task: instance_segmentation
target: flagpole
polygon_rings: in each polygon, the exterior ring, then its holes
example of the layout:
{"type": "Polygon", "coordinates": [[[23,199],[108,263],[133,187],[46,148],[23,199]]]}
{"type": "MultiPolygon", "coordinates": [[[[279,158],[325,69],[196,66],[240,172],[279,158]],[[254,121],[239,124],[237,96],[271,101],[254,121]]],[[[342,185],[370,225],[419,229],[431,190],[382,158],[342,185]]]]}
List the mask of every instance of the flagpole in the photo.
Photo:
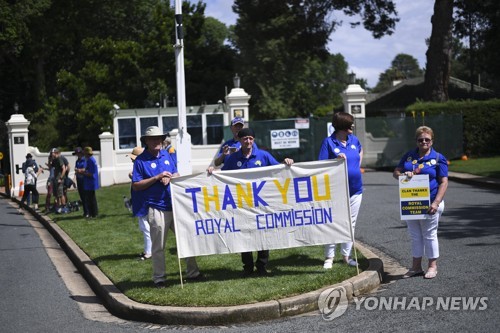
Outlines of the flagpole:
{"type": "Polygon", "coordinates": [[[183,25],[182,18],[182,0],[175,0],[175,22],[176,44],[174,45],[176,62],[177,103],[178,111],[178,133],[176,143],[177,161],[178,159],[177,166],[180,175],[188,175],[192,174],[191,157],[191,137],[187,131],[186,108],[185,86],[184,63],[183,25]]]}

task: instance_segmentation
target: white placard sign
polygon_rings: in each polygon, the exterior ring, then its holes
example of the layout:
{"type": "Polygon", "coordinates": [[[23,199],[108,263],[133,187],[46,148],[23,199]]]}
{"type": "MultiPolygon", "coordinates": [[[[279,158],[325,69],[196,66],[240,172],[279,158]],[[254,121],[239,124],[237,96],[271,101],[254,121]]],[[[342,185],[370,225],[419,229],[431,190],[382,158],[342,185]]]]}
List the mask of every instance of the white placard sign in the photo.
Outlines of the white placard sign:
{"type": "Polygon", "coordinates": [[[342,159],[296,163],[290,167],[283,164],[257,168],[216,172],[210,176],[204,173],[176,178],[172,179],[171,186],[178,254],[179,258],[203,255],[245,252],[259,250],[288,248],[353,241],[353,236],[350,218],[346,162],[342,159]]]}
{"type": "Polygon", "coordinates": [[[430,206],[430,198],[429,179],[428,175],[415,175],[411,178],[407,178],[406,176],[400,176],[399,179],[400,212],[401,220],[407,220],[424,219],[430,206]]]}
{"type": "Polygon", "coordinates": [[[278,149],[299,148],[300,146],[299,138],[300,140],[299,129],[283,129],[281,130],[271,130],[271,149],[278,149]]]}

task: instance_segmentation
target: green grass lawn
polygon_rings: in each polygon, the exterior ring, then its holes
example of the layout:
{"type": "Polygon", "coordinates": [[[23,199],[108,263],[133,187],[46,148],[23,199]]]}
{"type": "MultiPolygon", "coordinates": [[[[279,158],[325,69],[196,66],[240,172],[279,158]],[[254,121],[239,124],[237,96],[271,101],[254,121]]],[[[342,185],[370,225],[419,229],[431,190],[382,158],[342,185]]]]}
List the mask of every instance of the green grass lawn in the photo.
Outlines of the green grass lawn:
{"type": "Polygon", "coordinates": [[[486,177],[500,178],[500,156],[495,157],[483,158],[471,158],[467,160],[454,160],[450,162],[449,169],[450,171],[457,172],[473,174],[486,177]]]}
{"type": "MultiPolygon", "coordinates": [[[[271,275],[266,277],[240,278],[242,267],[240,254],[211,255],[198,257],[197,261],[201,272],[207,277],[206,281],[185,283],[182,289],[179,277],[179,267],[175,245],[175,237],[170,231],[167,241],[167,289],[155,289],[152,280],[152,260],[138,261],[138,255],[143,251],[143,239],[136,220],[123,205],[123,195],[129,196],[130,185],[118,185],[98,189],[97,196],[99,207],[99,218],[89,220],[84,219],[82,211],[62,215],[50,214],[51,218],[74,240],[125,295],[138,302],[159,305],[196,306],[224,306],[245,304],[282,298],[314,290],[337,283],[356,275],[356,268],[340,263],[340,256],[336,258],[333,269],[326,271],[322,268],[324,259],[323,246],[314,246],[270,251],[270,260],[268,265],[271,275]]],[[[368,262],[358,251],[358,258],[362,269],[366,269],[368,262]]],[[[79,194],[75,191],[69,191],[69,201],[77,200],[79,194]]],[[[185,268],[185,261],[181,260],[183,272],[185,268]]],[[[45,202],[44,196],[39,202],[45,202]]]]}

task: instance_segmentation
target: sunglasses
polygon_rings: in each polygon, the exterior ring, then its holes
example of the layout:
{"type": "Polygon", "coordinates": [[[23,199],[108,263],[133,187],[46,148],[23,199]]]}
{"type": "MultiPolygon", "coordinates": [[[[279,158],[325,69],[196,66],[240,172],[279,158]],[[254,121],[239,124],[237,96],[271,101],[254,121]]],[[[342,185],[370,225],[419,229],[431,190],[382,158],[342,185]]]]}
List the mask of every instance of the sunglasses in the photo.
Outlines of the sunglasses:
{"type": "Polygon", "coordinates": [[[432,141],[432,140],[428,138],[420,138],[416,140],[420,143],[425,143],[423,142],[428,143],[432,141]]]}

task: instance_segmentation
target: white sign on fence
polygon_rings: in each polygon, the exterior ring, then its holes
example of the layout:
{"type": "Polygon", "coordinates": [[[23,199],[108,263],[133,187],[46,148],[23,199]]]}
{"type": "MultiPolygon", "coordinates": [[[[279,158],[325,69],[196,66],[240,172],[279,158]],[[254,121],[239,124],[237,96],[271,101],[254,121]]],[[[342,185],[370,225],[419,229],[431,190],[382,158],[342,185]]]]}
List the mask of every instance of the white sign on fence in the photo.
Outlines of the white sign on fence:
{"type": "Polygon", "coordinates": [[[278,149],[299,148],[300,146],[300,138],[298,129],[284,129],[280,130],[271,130],[271,149],[278,149]]]}
{"type": "Polygon", "coordinates": [[[287,248],[353,241],[349,209],[349,204],[346,163],[343,159],[296,163],[290,167],[283,164],[274,166],[241,170],[222,171],[209,175],[203,173],[171,179],[171,186],[178,254],[179,258],[202,255],[244,252],[258,250],[287,248]]]}

